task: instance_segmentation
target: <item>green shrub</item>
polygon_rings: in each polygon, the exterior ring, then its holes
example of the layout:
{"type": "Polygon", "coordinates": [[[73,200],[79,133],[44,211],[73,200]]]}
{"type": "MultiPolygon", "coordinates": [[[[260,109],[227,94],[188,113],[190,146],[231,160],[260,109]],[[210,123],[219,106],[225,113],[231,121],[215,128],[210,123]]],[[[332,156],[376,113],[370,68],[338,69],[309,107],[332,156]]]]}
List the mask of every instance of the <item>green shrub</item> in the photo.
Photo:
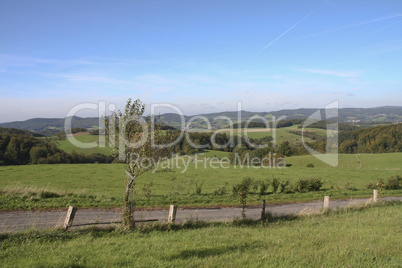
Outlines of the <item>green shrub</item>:
{"type": "Polygon", "coordinates": [[[260,195],[264,195],[268,189],[269,185],[271,184],[269,180],[264,181],[266,182],[262,181],[259,182],[259,187],[260,195]]]}
{"type": "Polygon", "coordinates": [[[252,187],[254,193],[255,193],[257,192],[260,185],[261,180],[260,182],[260,180],[255,180],[254,182],[253,180],[252,187]]]}
{"type": "Polygon", "coordinates": [[[201,195],[202,189],[204,182],[205,181],[200,181],[202,182],[195,183],[196,187],[196,193],[197,195],[201,195]]]}
{"type": "Polygon", "coordinates": [[[321,188],[323,184],[323,182],[319,179],[314,178],[310,179],[298,179],[294,185],[293,186],[293,191],[302,193],[312,191],[319,191],[321,188]]]}
{"type": "Polygon", "coordinates": [[[226,187],[227,187],[228,183],[227,181],[225,184],[225,186],[221,187],[220,187],[216,190],[214,191],[214,195],[223,195],[227,193],[226,187]]]}
{"type": "Polygon", "coordinates": [[[280,193],[282,193],[286,192],[286,190],[289,184],[289,180],[284,180],[280,182],[280,186],[279,189],[280,193]]]}
{"type": "Polygon", "coordinates": [[[319,179],[313,178],[309,180],[309,191],[319,191],[321,188],[323,184],[323,182],[319,179]]]}
{"type": "Polygon", "coordinates": [[[307,180],[299,179],[294,183],[293,187],[293,191],[296,192],[301,192],[299,193],[307,192],[308,190],[308,184],[307,180]]]}
{"type": "Polygon", "coordinates": [[[310,163],[305,166],[309,168],[314,168],[314,164],[312,163],[310,163]]]}
{"type": "Polygon", "coordinates": [[[402,188],[402,176],[396,175],[398,176],[389,178],[384,187],[388,190],[397,190],[402,188]]]}
{"type": "Polygon", "coordinates": [[[245,177],[240,184],[235,185],[233,188],[233,192],[240,196],[240,202],[242,205],[242,218],[244,219],[246,218],[245,211],[247,201],[247,197],[250,192],[250,186],[252,185],[253,181],[253,179],[249,177],[245,177]]]}
{"type": "Polygon", "coordinates": [[[385,183],[383,179],[380,179],[376,182],[378,183],[371,183],[367,185],[368,190],[369,189],[373,189],[382,190],[382,189],[389,190],[395,190],[402,189],[402,177],[398,175],[395,177],[390,177],[385,183]]]}
{"type": "Polygon", "coordinates": [[[375,183],[371,183],[367,185],[367,189],[376,189],[376,184],[375,183]]]}
{"type": "Polygon", "coordinates": [[[277,190],[280,184],[279,180],[277,178],[273,178],[272,184],[273,192],[273,193],[277,192],[277,190]]]}
{"type": "Polygon", "coordinates": [[[380,190],[384,188],[384,180],[382,179],[380,179],[376,182],[378,183],[371,183],[368,185],[367,186],[368,189],[375,189],[380,190]]]}
{"type": "Polygon", "coordinates": [[[248,188],[248,192],[254,181],[253,178],[249,177],[244,177],[241,183],[234,185],[232,189],[232,193],[235,195],[237,195],[239,194],[239,190],[248,188]]]}

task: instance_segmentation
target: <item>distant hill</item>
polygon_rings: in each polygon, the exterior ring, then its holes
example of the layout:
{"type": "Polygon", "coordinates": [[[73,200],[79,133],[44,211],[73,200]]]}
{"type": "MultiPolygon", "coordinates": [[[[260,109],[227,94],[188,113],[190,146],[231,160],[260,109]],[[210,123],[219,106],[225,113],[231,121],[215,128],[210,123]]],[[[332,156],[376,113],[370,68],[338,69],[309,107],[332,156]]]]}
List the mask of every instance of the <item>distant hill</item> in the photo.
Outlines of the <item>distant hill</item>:
{"type": "MultiPolygon", "coordinates": [[[[341,108],[338,112],[338,118],[331,119],[334,121],[359,124],[390,123],[402,122],[402,107],[384,106],[385,107],[367,108],[341,108]]],[[[283,116],[287,119],[306,119],[319,109],[302,108],[293,110],[288,109],[284,110],[269,112],[257,112],[241,111],[241,119],[243,122],[248,120],[253,116],[260,116],[269,119],[273,117],[278,118],[283,116]]],[[[230,118],[234,124],[238,123],[238,111],[233,112],[225,112],[205,114],[196,115],[199,119],[194,120],[190,127],[194,128],[201,127],[205,128],[206,126],[205,120],[199,118],[204,117],[208,119],[213,128],[223,128],[228,127],[229,123],[227,119],[216,119],[220,117],[230,118]]],[[[181,128],[181,120],[178,114],[169,113],[160,115],[160,121],[166,124],[177,128],[181,128]]],[[[187,122],[193,117],[189,116],[184,116],[185,121],[187,122]]],[[[323,109],[320,109],[323,118],[321,119],[325,120],[325,114],[323,109]]]]}
{"type": "MultiPolygon", "coordinates": [[[[368,108],[343,108],[339,109],[338,120],[340,122],[367,123],[382,122],[402,122],[402,106],[382,106],[384,107],[368,108]]],[[[318,109],[298,109],[294,110],[282,110],[269,113],[277,117],[282,116],[286,116],[290,119],[304,119],[314,113],[318,109]]],[[[323,111],[323,109],[320,110],[323,111]]]]}
{"type": "MultiPolygon", "coordinates": [[[[191,116],[184,116],[186,124],[191,119],[195,117],[199,117],[193,121],[192,120],[191,127],[194,128],[207,128],[206,121],[201,118],[206,118],[210,122],[212,127],[220,129],[221,128],[225,128],[229,126],[229,121],[223,118],[229,118],[234,123],[238,123],[238,112],[236,111],[231,112],[231,111],[215,113],[206,114],[202,114],[191,116]]],[[[161,114],[157,121],[176,128],[181,128],[181,119],[180,115],[173,113],[161,114]]],[[[266,117],[269,113],[265,112],[259,113],[255,112],[241,111],[241,120],[245,121],[252,117],[256,115],[266,117]]]]}
{"type": "MultiPolygon", "coordinates": [[[[50,136],[64,129],[65,118],[35,118],[23,121],[18,121],[0,124],[0,127],[7,128],[12,128],[28,130],[48,136],[50,136]]],[[[72,119],[72,128],[83,128],[88,129],[95,128],[99,126],[99,120],[97,117],[89,118],[83,118],[74,116],[72,119]]]]}
{"type": "MultiPolygon", "coordinates": [[[[383,106],[385,107],[367,108],[345,108],[339,109],[338,121],[351,123],[360,125],[380,123],[391,123],[402,122],[402,107],[398,106],[383,106]]],[[[30,120],[5,123],[0,124],[0,127],[21,129],[28,130],[50,136],[64,129],[64,118],[35,118],[30,120]]],[[[191,122],[191,128],[207,128],[206,118],[211,123],[211,127],[217,129],[229,127],[228,117],[234,124],[238,123],[238,111],[227,111],[225,112],[202,114],[196,115],[197,118],[191,122]]],[[[301,109],[289,110],[291,109],[269,112],[257,112],[241,111],[241,121],[246,121],[254,116],[260,116],[269,119],[273,117],[278,118],[283,115],[287,119],[306,119],[318,109],[301,109]]],[[[79,128],[92,129],[99,127],[99,119],[95,117],[88,118],[72,117],[72,128],[79,128]]],[[[159,116],[157,121],[165,125],[177,128],[181,128],[181,117],[177,114],[171,113],[167,113],[159,116]]],[[[195,116],[183,116],[186,123],[195,116]]],[[[324,111],[321,108],[321,114],[324,115],[324,111]]]]}
{"type": "Polygon", "coordinates": [[[15,134],[26,135],[38,137],[43,137],[44,135],[32,131],[20,129],[14,128],[10,128],[0,127],[0,134],[2,133],[11,134],[15,134]]]}

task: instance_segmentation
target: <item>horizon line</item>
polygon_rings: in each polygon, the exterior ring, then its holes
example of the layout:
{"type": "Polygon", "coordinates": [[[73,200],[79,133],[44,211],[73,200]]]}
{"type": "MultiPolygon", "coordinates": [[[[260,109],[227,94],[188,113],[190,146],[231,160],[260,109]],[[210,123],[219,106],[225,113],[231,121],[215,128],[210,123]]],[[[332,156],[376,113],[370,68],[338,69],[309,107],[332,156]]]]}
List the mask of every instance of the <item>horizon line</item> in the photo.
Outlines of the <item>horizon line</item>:
{"type": "MultiPolygon", "coordinates": [[[[318,110],[325,109],[322,107],[320,108],[304,108],[286,109],[267,111],[253,111],[241,110],[241,112],[260,113],[269,113],[278,112],[286,110],[291,111],[305,109],[309,109],[318,110]]],[[[20,122],[24,122],[29,120],[40,119],[64,119],[69,117],[33,117],[35,118],[30,118],[23,120],[0,122],[0,125],[3,124],[20,122]]],[[[387,105],[382,105],[384,106],[365,107],[367,108],[359,107],[345,107],[339,108],[339,110],[344,109],[369,109],[382,108],[389,107],[402,108],[402,104],[401,106],[387,105]]],[[[239,112],[235,110],[231,111],[226,111],[228,110],[224,111],[210,113],[206,113],[190,114],[191,115],[182,114],[185,116],[190,116],[205,115],[222,113],[235,112],[239,112]]],[[[77,116],[73,116],[72,117],[82,118],[83,119],[94,118],[98,118],[100,117],[92,116],[85,117],[77,116]]],[[[178,114],[176,113],[163,113],[158,115],[173,114],[178,114]]],[[[149,116],[152,114],[149,114],[145,116],[149,116]]]]}

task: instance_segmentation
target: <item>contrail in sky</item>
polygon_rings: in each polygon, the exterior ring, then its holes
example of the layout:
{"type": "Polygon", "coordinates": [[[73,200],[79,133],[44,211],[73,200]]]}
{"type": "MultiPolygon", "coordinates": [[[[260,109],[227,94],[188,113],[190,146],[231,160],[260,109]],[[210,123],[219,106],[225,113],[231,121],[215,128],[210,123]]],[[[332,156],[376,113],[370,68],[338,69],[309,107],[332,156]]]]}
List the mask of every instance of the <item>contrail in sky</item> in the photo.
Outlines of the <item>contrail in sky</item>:
{"type": "Polygon", "coordinates": [[[266,49],[273,44],[283,36],[295,27],[306,19],[313,14],[325,4],[330,0],[327,0],[324,2],[319,6],[315,9],[300,20],[284,32],[278,36],[278,37],[273,40],[256,54],[254,57],[258,56],[258,55],[266,49]]]}
{"type": "Polygon", "coordinates": [[[327,33],[338,31],[355,27],[365,25],[383,21],[402,16],[402,14],[396,14],[398,15],[393,15],[391,16],[378,18],[373,20],[349,25],[334,29],[311,34],[295,39],[297,40],[315,36],[322,34],[327,33]]]}

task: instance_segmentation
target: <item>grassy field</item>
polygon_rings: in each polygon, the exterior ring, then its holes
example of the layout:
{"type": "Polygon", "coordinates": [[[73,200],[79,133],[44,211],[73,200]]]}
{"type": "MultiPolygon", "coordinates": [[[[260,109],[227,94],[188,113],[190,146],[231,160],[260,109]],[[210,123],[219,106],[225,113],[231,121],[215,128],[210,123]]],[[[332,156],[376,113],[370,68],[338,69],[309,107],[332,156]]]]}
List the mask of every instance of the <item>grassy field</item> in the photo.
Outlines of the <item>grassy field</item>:
{"type": "MultiPolygon", "coordinates": [[[[289,134],[289,130],[294,130],[298,129],[293,126],[291,127],[281,128],[274,130],[276,131],[276,135],[277,143],[280,143],[284,141],[289,141],[293,143],[296,142],[301,142],[301,136],[290,133],[289,134]]],[[[246,135],[251,138],[262,138],[266,136],[272,136],[273,132],[271,131],[269,132],[247,132],[246,135]]],[[[311,140],[307,138],[306,138],[306,140],[311,140]]]]}
{"type": "Polygon", "coordinates": [[[109,141],[108,140],[108,136],[104,137],[105,141],[105,143],[106,144],[98,142],[101,140],[101,136],[81,133],[78,134],[73,137],[78,141],[82,143],[91,143],[96,142],[97,146],[93,148],[81,148],[74,145],[67,139],[56,141],[57,144],[60,148],[70,154],[73,150],[74,151],[81,153],[89,154],[94,153],[99,153],[107,155],[109,155],[112,153],[112,149],[108,146],[109,141]]]}
{"type": "Polygon", "coordinates": [[[191,222],[180,225],[163,225],[147,227],[133,231],[87,229],[67,232],[59,230],[49,231],[30,231],[23,233],[0,235],[0,258],[2,267],[400,267],[402,260],[401,254],[402,246],[401,224],[402,206],[400,202],[382,204],[377,206],[360,209],[348,209],[317,215],[260,222],[206,223],[191,222]]]}
{"type": "MultiPolygon", "coordinates": [[[[299,128],[298,129],[299,125],[294,125],[289,127],[279,128],[275,130],[266,131],[262,129],[257,129],[249,128],[244,133],[244,129],[240,130],[250,138],[262,138],[268,136],[272,136],[275,132],[276,138],[276,143],[279,144],[284,141],[288,141],[293,144],[297,143],[301,143],[302,137],[298,135],[288,132],[291,131],[299,131],[303,130],[299,128]]],[[[318,135],[322,136],[326,135],[326,130],[322,129],[312,128],[307,128],[306,131],[315,133],[318,135]]],[[[235,135],[239,135],[236,128],[233,133],[235,135]]],[[[307,137],[304,137],[305,141],[311,141],[311,139],[307,137]]],[[[224,130],[224,129],[219,131],[230,133],[229,130],[224,130]]]]}
{"type": "MultiPolygon", "coordinates": [[[[324,195],[329,195],[333,199],[337,198],[342,199],[357,197],[369,197],[373,192],[365,187],[370,183],[376,182],[380,178],[388,179],[392,176],[401,175],[402,153],[388,154],[346,155],[339,155],[339,166],[334,168],[323,163],[311,156],[301,156],[289,157],[285,161],[292,166],[284,168],[260,168],[233,166],[228,165],[224,168],[211,168],[211,161],[204,157],[223,157],[228,153],[211,151],[203,155],[197,155],[197,163],[191,163],[191,159],[187,157],[178,158],[169,168],[147,173],[137,180],[135,188],[135,201],[137,207],[165,207],[173,203],[183,206],[197,207],[223,205],[240,205],[239,200],[237,196],[232,195],[232,187],[246,177],[251,177],[257,180],[265,180],[275,178],[294,182],[298,179],[319,178],[324,182],[323,191],[302,193],[271,194],[273,188],[269,188],[267,195],[251,194],[248,200],[248,204],[256,204],[265,199],[270,203],[298,202],[322,199],[324,195]],[[202,183],[201,194],[196,194],[196,190],[202,183]],[[310,163],[314,164],[314,168],[305,167],[310,163]],[[184,163],[189,164],[188,169],[184,168],[184,163]],[[227,191],[222,193],[223,188],[227,191]]],[[[78,164],[72,165],[61,164],[51,165],[0,166],[0,210],[55,208],[64,208],[71,204],[81,207],[115,207],[120,206],[124,188],[124,164],[78,164]]],[[[402,195],[402,190],[384,190],[379,193],[383,196],[402,195]]]]}

